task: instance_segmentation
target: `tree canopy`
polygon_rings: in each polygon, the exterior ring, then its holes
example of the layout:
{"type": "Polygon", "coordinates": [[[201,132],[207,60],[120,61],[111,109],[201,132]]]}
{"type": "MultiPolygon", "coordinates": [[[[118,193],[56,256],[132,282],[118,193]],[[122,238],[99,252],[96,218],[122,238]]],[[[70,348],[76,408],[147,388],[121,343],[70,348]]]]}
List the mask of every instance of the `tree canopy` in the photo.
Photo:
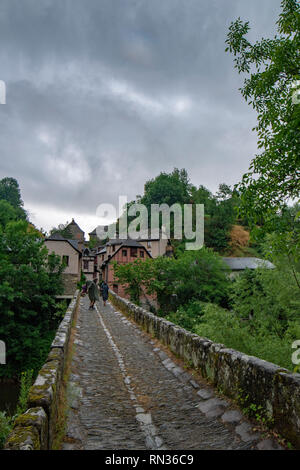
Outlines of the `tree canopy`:
{"type": "Polygon", "coordinates": [[[254,157],[250,165],[249,171],[244,175],[239,187],[242,194],[242,209],[254,223],[257,217],[271,210],[275,210],[290,199],[299,198],[300,187],[300,100],[295,100],[295,85],[300,76],[300,6],[298,0],[283,0],[281,4],[282,11],[277,22],[278,34],[272,39],[262,39],[253,44],[249,42],[246,36],[250,29],[249,22],[244,22],[239,18],[230,25],[229,31],[226,42],[227,46],[226,50],[234,55],[235,68],[241,73],[247,73],[241,92],[244,98],[257,112],[257,125],[254,129],[258,136],[258,147],[262,151],[254,157]]]}

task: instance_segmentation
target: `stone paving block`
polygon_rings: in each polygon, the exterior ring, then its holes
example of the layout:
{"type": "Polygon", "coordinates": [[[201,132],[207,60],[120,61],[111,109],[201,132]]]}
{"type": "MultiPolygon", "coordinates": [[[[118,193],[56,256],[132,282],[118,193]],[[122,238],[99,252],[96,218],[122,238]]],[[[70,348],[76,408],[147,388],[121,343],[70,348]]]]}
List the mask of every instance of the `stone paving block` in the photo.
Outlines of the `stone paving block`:
{"type": "Polygon", "coordinates": [[[217,407],[224,408],[230,405],[229,404],[227,401],[218,399],[219,398],[212,398],[200,403],[199,403],[198,407],[200,411],[206,414],[206,413],[210,412],[216,408],[217,407]]]}
{"type": "Polygon", "coordinates": [[[228,410],[223,414],[222,418],[221,418],[224,423],[237,423],[241,421],[243,417],[243,415],[237,410],[228,410]]]}
{"type": "Polygon", "coordinates": [[[199,384],[193,380],[190,380],[190,384],[194,387],[192,388],[199,389],[200,388],[199,384]]]}
{"type": "Polygon", "coordinates": [[[212,390],[206,389],[200,389],[197,393],[197,395],[201,398],[205,400],[211,398],[214,394],[212,390]]]}
{"type": "Polygon", "coordinates": [[[216,418],[221,416],[224,412],[224,408],[219,406],[214,406],[216,407],[213,407],[204,413],[207,418],[216,418]]]}
{"type": "Polygon", "coordinates": [[[236,427],[235,429],[237,433],[244,442],[251,442],[256,440],[260,438],[260,434],[258,433],[254,433],[252,430],[252,426],[248,423],[244,422],[236,427]]]}
{"type": "Polygon", "coordinates": [[[257,448],[260,450],[284,450],[282,446],[281,446],[277,443],[271,439],[265,439],[258,443],[257,448]]]}
{"type": "Polygon", "coordinates": [[[168,355],[163,351],[160,351],[158,355],[159,355],[160,359],[163,361],[166,359],[168,359],[168,355]]]}

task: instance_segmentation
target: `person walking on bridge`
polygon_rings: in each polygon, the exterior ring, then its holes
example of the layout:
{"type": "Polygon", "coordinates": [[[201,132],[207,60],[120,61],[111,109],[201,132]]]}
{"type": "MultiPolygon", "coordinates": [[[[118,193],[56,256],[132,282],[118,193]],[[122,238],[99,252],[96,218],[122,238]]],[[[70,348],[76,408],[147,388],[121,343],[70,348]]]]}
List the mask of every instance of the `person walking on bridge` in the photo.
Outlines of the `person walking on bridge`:
{"type": "Polygon", "coordinates": [[[87,281],[87,290],[90,301],[90,304],[89,309],[94,309],[94,305],[96,300],[99,301],[99,294],[97,284],[97,279],[92,280],[94,281],[87,281]]]}
{"type": "Polygon", "coordinates": [[[108,293],[109,289],[108,285],[105,280],[104,280],[101,285],[102,297],[104,306],[106,306],[106,302],[108,299],[108,293]]]}

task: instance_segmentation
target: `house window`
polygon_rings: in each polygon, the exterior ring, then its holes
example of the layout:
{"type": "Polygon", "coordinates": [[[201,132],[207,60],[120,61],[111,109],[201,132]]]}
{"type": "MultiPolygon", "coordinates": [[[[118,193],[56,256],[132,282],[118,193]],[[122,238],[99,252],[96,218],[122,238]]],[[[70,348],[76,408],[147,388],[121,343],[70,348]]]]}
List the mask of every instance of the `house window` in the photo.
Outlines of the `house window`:
{"type": "Polygon", "coordinates": [[[104,255],[102,255],[102,260],[104,260],[104,255]]]}
{"type": "Polygon", "coordinates": [[[147,243],[147,247],[150,248],[151,246],[151,241],[148,241],[147,243]]]}
{"type": "Polygon", "coordinates": [[[127,250],[122,250],[122,256],[127,257],[127,250]]]}
{"type": "Polygon", "coordinates": [[[62,256],[62,261],[64,265],[69,266],[69,256],[65,255],[62,256]]]}
{"type": "Polygon", "coordinates": [[[130,251],[130,256],[133,257],[137,257],[137,248],[131,248],[130,251]]]}
{"type": "Polygon", "coordinates": [[[88,260],[83,260],[83,268],[84,270],[88,270],[89,266],[88,265],[88,260]]]}
{"type": "Polygon", "coordinates": [[[140,252],[140,257],[143,258],[144,258],[144,252],[142,249],[140,252]]]}
{"type": "Polygon", "coordinates": [[[118,284],[113,284],[113,291],[116,293],[118,293],[118,284]]]}

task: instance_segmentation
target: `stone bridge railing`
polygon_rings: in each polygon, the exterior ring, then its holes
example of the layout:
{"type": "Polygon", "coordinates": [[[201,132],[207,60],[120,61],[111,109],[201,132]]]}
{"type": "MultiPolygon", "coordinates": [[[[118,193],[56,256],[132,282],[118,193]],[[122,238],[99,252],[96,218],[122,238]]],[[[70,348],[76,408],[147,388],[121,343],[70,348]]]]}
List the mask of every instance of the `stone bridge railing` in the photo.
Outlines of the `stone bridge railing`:
{"type": "Polygon", "coordinates": [[[110,291],[110,297],[113,303],[151,335],[159,340],[175,354],[197,370],[224,394],[241,403],[242,398],[245,407],[251,404],[260,406],[265,418],[269,421],[280,434],[298,448],[300,448],[300,374],[291,372],[278,366],[255,357],[250,356],[216,343],[192,333],[164,319],[157,316],[119,296],[110,291]]]}
{"type": "Polygon", "coordinates": [[[28,410],[17,418],[15,422],[14,427],[7,440],[5,445],[5,449],[10,450],[44,450],[51,449],[55,435],[58,412],[60,391],[66,363],[70,334],[73,320],[80,296],[77,290],[69,305],[65,315],[57,330],[56,335],[52,343],[49,354],[34,383],[29,392],[28,403],[28,410]]]}

